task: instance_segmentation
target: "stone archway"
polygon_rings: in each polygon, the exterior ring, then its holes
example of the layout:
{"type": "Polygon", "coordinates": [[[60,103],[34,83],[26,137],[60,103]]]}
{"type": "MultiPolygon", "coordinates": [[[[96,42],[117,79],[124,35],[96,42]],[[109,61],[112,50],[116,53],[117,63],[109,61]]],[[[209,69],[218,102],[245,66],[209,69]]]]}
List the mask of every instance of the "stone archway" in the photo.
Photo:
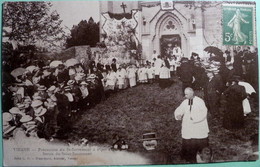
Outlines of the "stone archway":
{"type": "Polygon", "coordinates": [[[180,37],[180,41],[176,41],[180,46],[184,55],[187,55],[188,51],[188,47],[187,42],[188,44],[187,38],[185,34],[185,28],[186,28],[183,22],[183,18],[182,21],[177,15],[172,12],[165,12],[165,13],[160,16],[162,17],[159,17],[155,26],[154,37],[152,40],[153,49],[158,50],[159,53],[163,53],[163,51],[161,49],[161,39],[166,36],[179,37],[180,37]]]}

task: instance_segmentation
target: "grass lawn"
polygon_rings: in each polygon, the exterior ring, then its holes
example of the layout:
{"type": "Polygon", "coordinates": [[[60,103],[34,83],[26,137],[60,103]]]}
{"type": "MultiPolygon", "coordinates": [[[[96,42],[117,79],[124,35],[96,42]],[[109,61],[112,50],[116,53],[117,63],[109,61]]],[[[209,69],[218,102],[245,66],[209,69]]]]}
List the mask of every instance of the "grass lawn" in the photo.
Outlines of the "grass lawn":
{"type": "MultiPolygon", "coordinates": [[[[111,145],[113,142],[113,135],[117,134],[127,141],[129,147],[129,151],[145,153],[145,151],[140,140],[142,138],[142,134],[151,131],[156,133],[159,138],[157,149],[153,151],[166,157],[166,161],[157,163],[168,163],[172,164],[181,163],[185,163],[180,158],[179,154],[181,147],[181,121],[176,121],[174,118],[174,111],[179,104],[183,101],[183,95],[180,81],[175,80],[171,87],[162,90],[157,84],[145,84],[112,94],[107,100],[103,101],[93,108],[83,113],[73,126],[74,130],[70,136],[69,141],[76,142],[82,138],[86,138],[91,142],[111,145]]],[[[258,103],[252,103],[252,113],[247,116],[244,129],[233,131],[225,130],[222,126],[222,117],[223,113],[208,113],[208,121],[210,130],[209,141],[214,153],[214,161],[231,161],[246,160],[241,155],[250,148],[247,142],[252,134],[258,133],[258,103]]],[[[202,91],[195,91],[197,96],[203,97],[202,91]]]]}

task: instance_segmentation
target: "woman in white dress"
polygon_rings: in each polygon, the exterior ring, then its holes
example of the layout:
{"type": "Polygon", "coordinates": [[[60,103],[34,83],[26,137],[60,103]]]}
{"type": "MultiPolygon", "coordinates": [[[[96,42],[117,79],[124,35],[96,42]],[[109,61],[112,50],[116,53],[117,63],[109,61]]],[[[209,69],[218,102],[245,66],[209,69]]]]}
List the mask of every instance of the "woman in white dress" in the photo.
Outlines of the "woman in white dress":
{"type": "Polygon", "coordinates": [[[126,71],[122,69],[122,68],[120,65],[116,73],[117,83],[118,88],[120,89],[124,89],[126,75],[126,71]]]}
{"type": "Polygon", "coordinates": [[[140,84],[141,83],[147,83],[148,81],[147,72],[147,68],[143,65],[141,65],[138,71],[138,76],[140,84]]]}

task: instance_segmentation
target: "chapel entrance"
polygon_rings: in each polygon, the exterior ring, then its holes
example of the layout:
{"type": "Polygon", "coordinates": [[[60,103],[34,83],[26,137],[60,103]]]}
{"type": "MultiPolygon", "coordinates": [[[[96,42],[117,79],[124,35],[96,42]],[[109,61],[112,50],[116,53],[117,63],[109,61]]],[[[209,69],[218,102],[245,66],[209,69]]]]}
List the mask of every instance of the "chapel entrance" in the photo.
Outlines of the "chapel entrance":
{"type": "Polygon", "coordinates": [[[162,57],[169,57],[170,55],[170,50],[171,52],[176,44],[181,48],[181,39],[180,35],[176,34],[174,35],[162,35],[160,41],[160,49],[161,53],[160,53],[162,57]]]}

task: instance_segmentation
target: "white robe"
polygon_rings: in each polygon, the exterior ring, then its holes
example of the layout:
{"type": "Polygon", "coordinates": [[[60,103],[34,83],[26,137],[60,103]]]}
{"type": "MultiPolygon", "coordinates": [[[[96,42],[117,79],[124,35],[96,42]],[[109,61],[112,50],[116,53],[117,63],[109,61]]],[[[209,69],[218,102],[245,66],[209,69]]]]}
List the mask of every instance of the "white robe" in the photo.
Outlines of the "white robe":
{"type": "Polygon", "coordinates": [[[193,105],[190,107],[188,98],[187,100],[186,98],[177,109],[176,109],[174,113],[175,117],[176,120],[180,120],[176,117],[178,116],[182,116],[182,128],[181,132],[183,140],[184,139],[201,139],[206,138],[208,137],[209,129],[207,119],[207,108],[203,100],[196,96],[193,99],[193,105]]]}
{"type": "Polygon", "coordinates": [[[155,75],[159,75],[160,69],[163,63],[163,60],[159,59],[155,59],[157,60],[154,62],[155,71],[155,75]]]}
{"type": "Polygon", "coordinates": [[[107,74],[106,79],[106,86],[115,86],[116,81],[117,77],[116,79],[116,73],[114,72],[110,72],[112,73],[107,74]]]}
{"type": "Polygon", "coordinates": [[[127,71],[128,76],[129,80],[130,87],[132,87],[136,85],[136,69],[134,68],[129,68],[127,71]]]}
{"type": "Polygon", "coordinates": [[[119,85],[123,85],[125,82],[126,75],[126,71],[122,69],[119,71],[119,69],[116,73],[117,83],[119,85]]]}

